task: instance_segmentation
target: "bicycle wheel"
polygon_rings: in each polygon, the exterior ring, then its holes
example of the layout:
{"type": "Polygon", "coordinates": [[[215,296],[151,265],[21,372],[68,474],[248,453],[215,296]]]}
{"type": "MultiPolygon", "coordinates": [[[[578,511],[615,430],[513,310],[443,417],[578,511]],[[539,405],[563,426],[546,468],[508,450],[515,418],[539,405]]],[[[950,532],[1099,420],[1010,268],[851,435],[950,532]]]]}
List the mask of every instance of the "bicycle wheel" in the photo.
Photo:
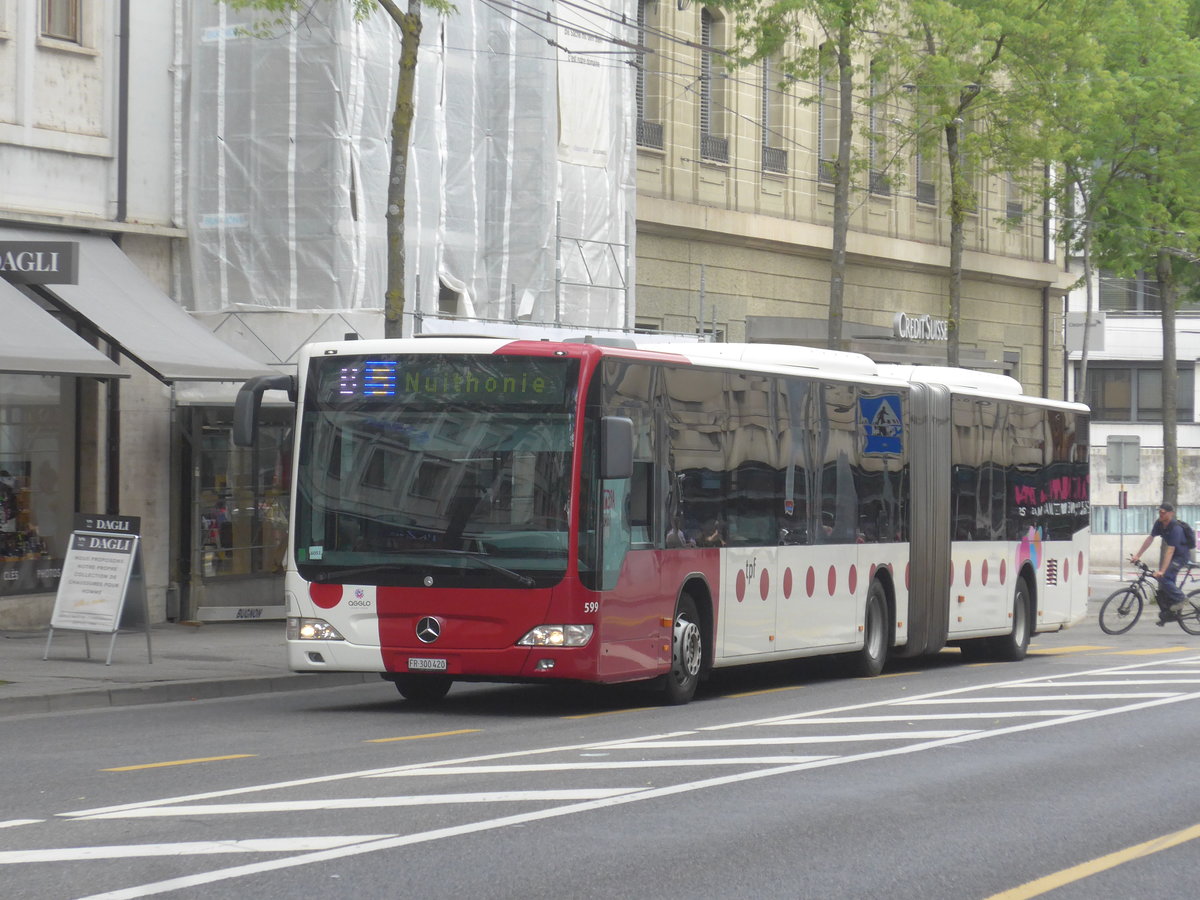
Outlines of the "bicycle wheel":
{"type": "Polygon", "coordinates": [[[1180,614],[1179,621],[1180,627],[1190,635],[1200,635],[1200,589],[1187,594],[1186,599],[1190,606],[1180,614]]]}
{"type": "Polygon", "coordinates": [[[1102,630],[1109,635],[1120,635],[1130,630],[1140,618],[1144,602],[1141,593],[1132,587],[1125,587],[1115,592],[1104,601],[1099,614],[1099,623],[1102,630]]]}

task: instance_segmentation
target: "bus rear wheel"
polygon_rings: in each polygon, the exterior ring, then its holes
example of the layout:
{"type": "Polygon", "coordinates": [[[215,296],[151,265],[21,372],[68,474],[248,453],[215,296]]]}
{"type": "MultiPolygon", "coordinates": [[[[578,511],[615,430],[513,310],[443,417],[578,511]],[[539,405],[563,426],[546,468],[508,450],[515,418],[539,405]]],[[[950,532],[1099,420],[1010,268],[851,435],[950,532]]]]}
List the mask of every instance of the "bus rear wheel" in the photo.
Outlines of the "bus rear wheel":
{"type": "Polygon", "coordinates": [[[1000,661],[1020,661],[1026,656],[1032,633],[1032,620],[1030,606],[1030,593],[1024,578],[1019,578],[1016,585],[1012,610],[1013,628],[1010,634],[991,639],[991,657],[1000,661]]]}
{"type": "Polygon", "coordinates": [[[891,632],[888,622],[888,609],[886,592],[883,586],[878,580],[873,580],[867,595],[864,616],[864,647],[850,658],[853,673],[860,677],[875,677],[882,672],[888,654],[891,632]]]}
{"type": "Polygon", "coordinates": [[[430,675],[401,675],[392,679],[399,693],[407,700],[414,703],[431,703],[439,701],[446,696],[452,685],[452,679],[446,676],[430,675]]]}
{"type": "Polygon", "coordinates": [[[684,705],[694,697],[699,681],[703,661],[704,643],[696,604],[690,595],[684,594],[679,599],[674,618],[672,638],[672,658],[670,671],[664,676],[663,699],[668,705],[684,705]]]}

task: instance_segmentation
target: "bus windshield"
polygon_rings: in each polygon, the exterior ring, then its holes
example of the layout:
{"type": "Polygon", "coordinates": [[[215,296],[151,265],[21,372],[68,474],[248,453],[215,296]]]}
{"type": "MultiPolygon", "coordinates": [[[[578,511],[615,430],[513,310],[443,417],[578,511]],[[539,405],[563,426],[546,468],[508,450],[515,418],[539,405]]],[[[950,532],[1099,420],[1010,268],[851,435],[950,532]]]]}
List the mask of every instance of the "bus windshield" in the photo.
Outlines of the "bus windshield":
{"type": "Polygon", "coordinates": [[[447,587],[546,586],[560,581],[567,567],[567,532],[578,362],[570,359],[467,355],[412,354],[322,357],[312,361],[305,395],[298,471],[294,554],[301,575],[310,581],[403,586],[432,585],[447,587]]]}

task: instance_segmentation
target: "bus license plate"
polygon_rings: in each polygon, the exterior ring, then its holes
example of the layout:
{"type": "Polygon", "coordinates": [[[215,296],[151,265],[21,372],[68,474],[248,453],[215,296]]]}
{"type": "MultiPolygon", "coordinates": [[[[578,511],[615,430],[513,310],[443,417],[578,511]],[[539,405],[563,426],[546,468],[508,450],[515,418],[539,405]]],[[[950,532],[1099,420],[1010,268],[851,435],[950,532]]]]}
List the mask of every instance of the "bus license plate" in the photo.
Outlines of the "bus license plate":
{"type": "Polygon", "coordinates": [[[422,670],[443,671],[447,670],[448,665],[446,659],[442,658],[409,658],[408,663],[409,670],[422,670]]]}

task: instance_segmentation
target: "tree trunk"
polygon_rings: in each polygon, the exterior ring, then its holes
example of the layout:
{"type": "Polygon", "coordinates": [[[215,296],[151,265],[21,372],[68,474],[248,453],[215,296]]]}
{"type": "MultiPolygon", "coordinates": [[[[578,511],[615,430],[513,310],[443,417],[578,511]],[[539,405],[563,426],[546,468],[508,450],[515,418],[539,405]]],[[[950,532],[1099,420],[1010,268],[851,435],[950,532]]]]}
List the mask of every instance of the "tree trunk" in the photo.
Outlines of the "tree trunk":
{"type": "Polygon", "coordinates": [[[839,80],[839,111],[838,152],[835,183],[827,341],[827,348],[835,350],[842,349],[844,314],[844,298],[847,263],[846,253],[850,216],[849,206],[850,202],[851,160],[853,129],[853,64],[850,54],[851,32],[848,24],[843,24],[838,33],[837,42],[837,57],[839,80]]]}
{"type": "Polygon", "coordinates": [[[414,112],[415,73],[422,26],[420,0],[409,0],[408,11],[405,15],[389,0],[383,0],[382,4],[401,29],[401,47],[396,101],[392,119],[391,152],[386,223],[388,254],[384,331],[385,338],[403,337],[403,318],[405,306],[405,195],[407,163],[414,112]]]}
{"type": "Polygon", "coordinates": [[[964,247],[965,218],[971,199],[960,152],[959,127],[954,121],[945,127],[945,132],[950,180],[950,246],[948,298],[947,366],[957,367],[960,363],[960,333],[959,326],[961,307],[962,263],[964,247]]]}
{"type": "Polygon", "coordinates": [[[1091,230],[1089,222],[1084,224],[1085,231],[1083,243],[1083,269],[1085,285],[1085,315],[1083,327],[1079,372],[1075,387],[1075,402],[1087,403],[1087,377],[1090,343],[1090,319],[1094,302],[1094,292],[1091,253],[1091,230]]]}
{"type": "Polygon", "coordinates": [[[1156,273],[1162,310],[1162,422],[1163,444],[1163,486],[1162,501],[1176,504],[1178,495],[1179,469],[1177,436],[1177,387],[1175,282],[1171,255],[1165,251],[1160,251],[1157,258],[1156,273]]]}

